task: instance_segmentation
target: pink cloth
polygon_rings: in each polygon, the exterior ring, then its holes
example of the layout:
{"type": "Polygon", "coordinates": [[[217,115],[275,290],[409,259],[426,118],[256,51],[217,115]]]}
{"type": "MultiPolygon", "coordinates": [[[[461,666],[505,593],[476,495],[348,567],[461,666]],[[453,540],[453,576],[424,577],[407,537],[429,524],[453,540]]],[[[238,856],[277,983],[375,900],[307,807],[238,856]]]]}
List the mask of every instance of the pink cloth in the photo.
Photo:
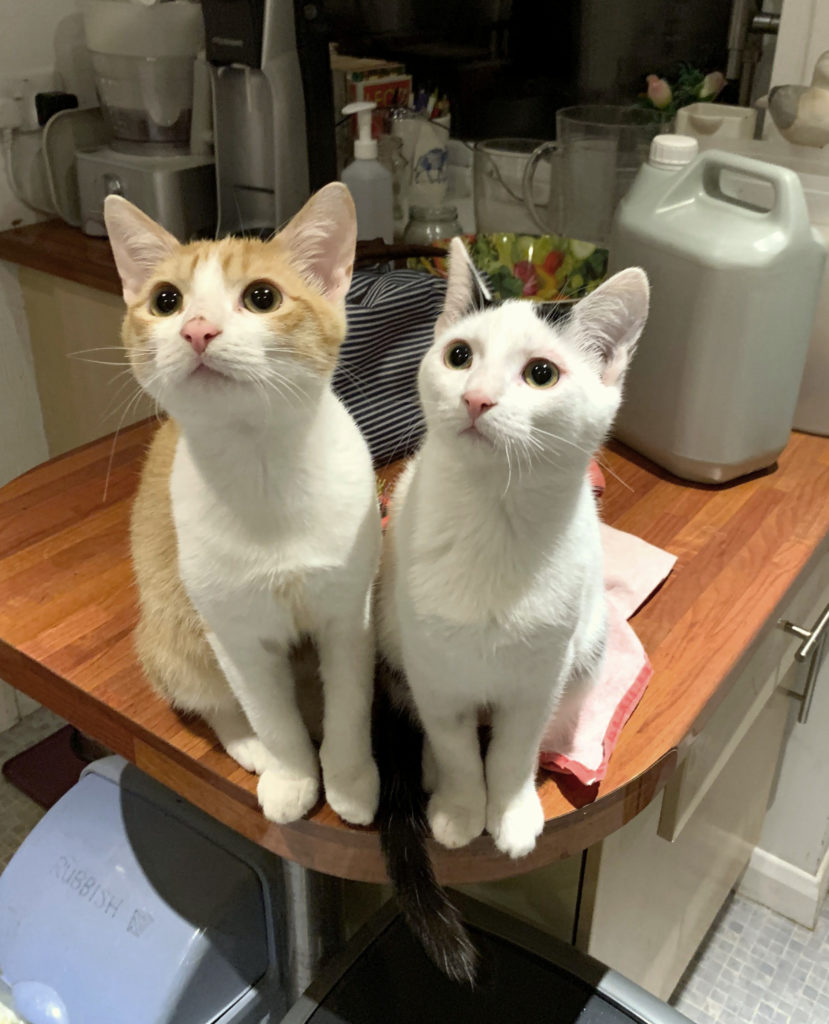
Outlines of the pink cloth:
{"type": "Polygon", "coordinates": [[[605,580],[608,604],[608,648],[602,675],[586,697],[565,736],[561,736],[561,723],[551,722],[541,743],[540,764],[549,770],[571,774],[585,785],[592,785],[604,777],[609,759],[624,725],[637,705],[652,675],[652,668],[640,640],[627,620],[669,574],[677,557],[634,536],[602,524],[601,528],[605,562],[605,580]]]}

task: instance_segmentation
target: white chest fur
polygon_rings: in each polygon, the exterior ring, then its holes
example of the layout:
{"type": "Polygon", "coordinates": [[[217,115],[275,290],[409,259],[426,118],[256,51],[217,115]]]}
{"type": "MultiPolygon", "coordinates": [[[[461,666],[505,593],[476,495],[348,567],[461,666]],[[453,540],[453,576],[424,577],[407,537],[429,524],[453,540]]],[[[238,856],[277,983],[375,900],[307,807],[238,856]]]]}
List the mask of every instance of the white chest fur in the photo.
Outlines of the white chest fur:
{"type": "Polygon", "coordinates": [[[275,436],[270,439],[227,438],[225,447],[207,450],[183,434],[178,443],[170,484],[173,514],[177,532],[180,576],[191,598],[210,623],[219,617],[229,621],[245,618],[272,639],[292,639],[300,632],[311,632],[336,601],[365,592],[376,569],[379,546],[379,527],[371,466],[362,437],[337,400],[331,395],[321,416],[298,437],[275,436]],[[322,426],[326,441],[317,445],[313,439],[322,426]]]}

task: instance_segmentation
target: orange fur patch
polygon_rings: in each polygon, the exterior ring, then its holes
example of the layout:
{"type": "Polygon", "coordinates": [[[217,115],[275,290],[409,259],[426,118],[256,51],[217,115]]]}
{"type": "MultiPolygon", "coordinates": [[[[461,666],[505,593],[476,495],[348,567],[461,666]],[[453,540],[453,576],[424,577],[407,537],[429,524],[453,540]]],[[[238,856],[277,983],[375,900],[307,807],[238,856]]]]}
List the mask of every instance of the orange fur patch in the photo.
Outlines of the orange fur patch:
{"type": "Polygon", "coordinates": [[[228,238],[218,241],[197,241],[181,246],[157,267],[137,298],[128,308],[122,331],[122,340],[129,354],[135,356],[147,347],[156,319],[149,311],[149,301],[155,287],[162,282],[173,283],[186,297],[189,284],[200,262],[217,255],[229,292],[240,297],[247,285],[258,280],[270,281],[288,300],[271,312],[259,314],[271,335],[279,339],[280,349],[293,351],[298,359],[324,374],[332,372],[345,334],[346,324],[343,310],[336,308],[311,284],[302,277],[287,246],[277,236],[268,242],[255,239],[228,238]]]}

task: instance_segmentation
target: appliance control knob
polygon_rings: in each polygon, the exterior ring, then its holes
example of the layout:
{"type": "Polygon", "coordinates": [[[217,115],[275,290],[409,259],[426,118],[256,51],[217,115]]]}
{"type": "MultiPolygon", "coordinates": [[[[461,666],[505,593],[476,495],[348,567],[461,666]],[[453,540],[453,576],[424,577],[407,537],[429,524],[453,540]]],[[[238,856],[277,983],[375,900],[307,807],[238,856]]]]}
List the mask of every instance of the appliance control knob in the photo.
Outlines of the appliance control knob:
{"type": "Polygon", "coordinates": [[[115,174],[107,174],[104,178],[104,183],[106,191],[108,195],[123,195],[123,187],[120,179],[115,174]]]}

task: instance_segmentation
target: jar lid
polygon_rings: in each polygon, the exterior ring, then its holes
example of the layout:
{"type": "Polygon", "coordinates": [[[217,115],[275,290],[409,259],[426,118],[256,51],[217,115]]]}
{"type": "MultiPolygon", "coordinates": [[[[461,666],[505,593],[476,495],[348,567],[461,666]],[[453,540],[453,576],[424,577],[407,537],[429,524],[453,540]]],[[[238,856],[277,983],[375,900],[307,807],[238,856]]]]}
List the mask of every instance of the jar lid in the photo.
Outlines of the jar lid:
{"type": "Polygon", "coordinates": [[[453,205],[436,205],[432,206],[418,205],[412,205],[410,208],[410,215],[414,218],[420,220],[453,220],[457,218],[458,214],[457,207],[453,205]]]}

